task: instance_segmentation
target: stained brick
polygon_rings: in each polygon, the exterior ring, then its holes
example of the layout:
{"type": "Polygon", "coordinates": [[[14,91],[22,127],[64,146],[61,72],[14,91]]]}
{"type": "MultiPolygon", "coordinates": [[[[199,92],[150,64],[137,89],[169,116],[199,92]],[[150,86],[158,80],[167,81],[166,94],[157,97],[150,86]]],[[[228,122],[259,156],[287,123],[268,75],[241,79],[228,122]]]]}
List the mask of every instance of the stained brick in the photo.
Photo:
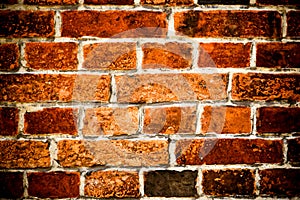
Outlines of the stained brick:
{"type": "MultiPolygon", "coordinates": [[[[287,13],[287,36],[292,37],[299,37],[300,35],[300,24],[299,20],[300,16],[300,11],[291,11],[287,13]]],[[[299,4],[299,1],[296,2],[299,4]]]]}
{"type": "Polygon", "coordinates": [[[87,4],[102,5],[106,5],[110,4],[115,5],[132,5],[134,4],[134,0],[84,0],[84,3],[87,4]]]}
{"type": "Polygon", "coordinates": [[[34,172],[32,173],[28,173],[28,192],[29,196],[31,196],[41,198],[72,198],[77,197],[79,196],[80,174],[77,172],[34,172]]]}
{"type": "Polygon", "coordinates": [[[73,5],[78,4],[78,0],[24,0],[24,4],[37,5],[73,5]]]}
{"type": "Polygon", "coordinates": [[[10,43],[6,43],[8,44],[1,44],[0,47],[0,71],[15,71],[19,69],[19,59],[20,55],[18,45],[16,44],[10,43]]]}
{"type": "Polygon", "coordinates": [[[282,163],[283,159],[282,145],[283,145],[281,140],[248,139],[218,139],[207,139],[185,140],[181,140],[177,142],[176,146],[176,150],[175,154],[179,165],[188,165],[211,164],[243,164],[266,163],[282,163]]]}
{"type": "Polygon", "coordinates": [[[19,112],[18,108],[10,107],[0,107],[0,135],[5,136],[14,136],[18,134],[19,113],[19,112]]]}
{"type": "Polygon", "coordinates": [[[195,3],[191,0],[141,0],[141,4],[144,5],[169,5],[173,6],[188,5],[192,5],[195,3]]]}
{"type": "Polygon", "coordinates": [[[23,197],[24,188],[23,185],[23,173],[21,172],[0,172],[0,198],[11,199],[15,199],[23,197]]]}
{"type": "Polygon", "coordinates": [[[256,3],[260,5],[300,5],[300,2],[297,0],[257,0],[256,3]]]}
{"type": "Polygon", "coordinates": [[[281,37],[281,18],[279,13],[274,11],[244,11],[193,11],[181,12],[175,13],[175,29],[181,33],[188,36],[195,37],[232,37],[249,38],[258,37],[277,38],[281,37]]]}
{"type": "Polygon", "coordinates": [[[295,139],[291,139],[287,140],[288,144],[288,148],[287,157],[288,161],[294,165],[297,165],[297,167],[300,163],[300,138],[293,138],[295,139]]]}

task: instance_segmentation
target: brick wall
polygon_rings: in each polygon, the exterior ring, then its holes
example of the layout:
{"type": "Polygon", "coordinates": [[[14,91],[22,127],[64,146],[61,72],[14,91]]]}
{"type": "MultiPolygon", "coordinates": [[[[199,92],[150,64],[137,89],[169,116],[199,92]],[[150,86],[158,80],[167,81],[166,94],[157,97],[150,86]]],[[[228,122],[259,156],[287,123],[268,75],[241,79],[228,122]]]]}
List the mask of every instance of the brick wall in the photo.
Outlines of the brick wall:
{"type": "Polygon", "coordinates": [[[300,13],[299,0],[96,0],[1,0],[0,25],[0,198],[8,199],[25,198],[118,198],[141,199],[171,197],[181,199],[185,197],[201,199],[230,197],[239,199],[286,198],[300,198],[300,107],[300,13]]]}

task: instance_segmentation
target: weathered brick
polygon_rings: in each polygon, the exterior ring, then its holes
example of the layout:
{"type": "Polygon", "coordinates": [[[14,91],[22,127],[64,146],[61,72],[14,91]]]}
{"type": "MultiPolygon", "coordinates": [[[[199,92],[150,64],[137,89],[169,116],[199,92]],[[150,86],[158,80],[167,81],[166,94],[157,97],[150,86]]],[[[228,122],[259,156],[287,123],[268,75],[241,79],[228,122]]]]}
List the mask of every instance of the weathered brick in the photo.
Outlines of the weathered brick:
{"type": "Polygon", "coordinates": [[[37,5],[73,5],[78,4],[78,0],[24,0],[24,4],[37,5]]]}
{"type": "Polygon", "coordinates": [[[139,186],[139,176],[137,172],[129,171],[97,171],[89,173],[85,176],[85,188],[84,186],[85,195],[100,198],[136,198],[140,197],[139,186]]]}
{"type": "Polygon", "coordinates": [[[0,135],[5,136],[14,136],[18,134],[19,113],[19,112],[18,108],[10,107],[0,107],[0,135]]]}
{"type": "Polygon", "coordinates": [[[83,132],[83,135],[91,136],[104,135],[126,135],[135,134],[138,130],[139,123],[138,116],[138,107],[115,108],[107,107],[103,107],[99,108],[95,108],[87,109],[85,113],[83,132]]]}
{"type": "Polygon", "coordinates": [[[300,108],[296,107],[292,108],[276,107],[262,107],[257,110],[257,132],[260,133],[284,133],[299,132],[300,130],[300,108]]]}
{"type": "Polygon", "coordinates": [[[102,5],[112,4],[113,5],[132,5],[134,4],[134,0],[84,0],[84,3],[87,4],[102,5]]]}
{"type": "Polygon", "coordinates": [[[62,167],[68,167],[95,166],[99,165],[116,166],[153,166],[164,165],[168,164],[168,142],[165,140],[144,140],[140,141],[122,140],[107,140],[93,141],[87,140],[83,141],[71,140],[63,140],[58,143],[58,161],[62,167]]]}
{"type": "Polygon", "coordinates": [[[143,68],[147,69],[160,68],[179,69],[190,68],[192,64],[192,53],[193,49],[191,44],[185,43],[179,43],[171,42],[169,43],[162,44],[156,43],[147,43],[142,45],[143,55],[143,68]]]}
{"type": "Polygon", "coordinates": [[[206,195],[219,196],[226,196],[245,195],[249,195],[253,196],[255,187],[255,175],[253,170],[241,169],[243,170],[232,170],[228,169],[226,170],[203,170],[203,176],[202,183],[203,191],[206,195]]]}
{"type": "Polygon", "coordinates": [[[5,37],[9,38],[18,37],[49,37],[54,36],[54,11],[22,11],[0,10],[0,17],[1,18],[0,25],[0,37],[5,37]]]}
{"type": "Polygon", "coordinates": [[[49,143],[45,142],[37,141],[22,141],[7,140],[3,141],[0,141],[0,168],[41,168],[50,167],[50,160],[49,143]]]}
{"type": "Polygon", "coordinates": [[[291,139],[287,140],[288,144],[288,147],[287,158],[290,163],[294,165],[299,165],[300,163],[300,138],[293,138],[295,139],[291,139]]]}
{"type": "Polygon", "coordinates": [[[300,5],[300,2],[297,0],[257,0],[256,3],[260,5],[300,5]]]}
{"type": "Polygon", "coordinates": [[[196,197],[197,195],[196,187],[197,171],[184,171],[180,172],[176,171],[156,170],[158,171],[150,171],[144,173],[144,185],[145,195],[151,197],[159,196],[160,197],[196,197]]]}
{"type": "Polygon", "coordinates": [[[207,139],[185,140],[181,140],[177,142],[176,146],[176,150],[175,154],[179,165],[188,165],[211,164],[243,164],[266,163],[283,163],[283,155],[282,148],[283,142],[280,140],[249,139],[241,139],[237,138],[233,139],[216,139],[207,139]]]}
{"type": "Polygon", "coordinates": [[[201,117],[201,122],[202,128],[201,132],[204,133],[210,132],[226,134],[239,133],[250,133],[251,131],[251,110],[249,107],[245,107],[215,106],[205,106],[204,109],[203,113],[201,117]],[[238,121],[239,123],[236,122],[238,121]]]}
{"type": "Polygon", "coordinates": [[[259,172],[260,178],[260,194],[265,194],[273,196],[287,196],[291,197],[300,196],[300,170],[298,169],[267,169],[259,172]]]}
{"type": "Polygon", "coordinates": [[[300,78],[299,74],[276,74],[254,73],[249,73],[245,74],[239,73],[235,73],[237,74],[233,74],[232,89],[232,96],[233,100],[247,100],[251,101],[256,100],[262,100],[271,101],[277,100],[300,101],[300,78]]]}
{"type": "Polygon", "coordinates": [[[89,44],[84,46],[84,59],[83,68],[91,70],[129,70],[136,69],[136,43],[98,43],[96,44],[89,44]]]}
{"type": "Polygon", "coordinates": [[[62,36],[67,37],[77,37],[86,36],[105,37],[103,38],[112,37],[165,37],[167,30],[166,13],[159,12],[141,11],[73,11],[66,11],[61,13],[62,17],[62,36]]]}
{"type": "Polygon", "coordinates": [[[144,5],[169,5],[173,6],[188,5],[192,5],[194,4],[193,0],[141,0],[141,4],[144,5]]]}
{"type": "Polygon", "coordinates": [[[141,75],[133,75],[129,76],[125,75],[116,76],[117,96],[118,102],[147,103],[157,102],[180,101],[207,100],[221,100],[227,97],[226,91],[227,87],[228,78],[227,74],[143,74],[141,75]]]}
{"type": "Polygon", "coordinates": [[[279,13],[274,11],[235,11],[193,11],[181,12],[175,13],[175,29],[182,34],[193,37],[232,37],[249,38],[258,37],[277,38],[281,37],[281,18],[279,13]]]}
{"type": "Polygon", "coordinates": [[[78,62],[77,57],[77,53],[78,49],[76,43],[67,43],[63,42],[55,43],[50,42],[44,43],[35,42],[31,43],[26,43],[25,52],[25,58],[27,62],[27,67],[38,70],[76,70],[78,62]]]}
{"type": "Polygon", "coordinates": [[[0,75],[0,102],[42,102],[57,101],[66,102],[74,100],[75,101],[98,101],[107,102],[110,97],[110,76],[106,75],[71,75],[67,74],[63,75],[57,74],[10,74],[8,75],[0,75]]]}
{"type": "MultiPolygon", "coordinates": [[[[300,24],[299,20],[300,16],[300,11],[291,11],[287,13],[287,36],[292,37],[299,37],[300,35],[300,24]]],[[[300,3],[297,0],[298,4],[300,3]]]]}
{"type": "Polygon", "coordinates": [[[191,106],[187,107],[146,107],[144,111],[145,112],[144,121],[143,132],[147,134],[153,134],[157,133],[166,134],[185,134],[183,133],[191,134],[195,134],[196,128],[196,107],[191,106]]]}
{"type": "Polygon", "coordinates": [[[31,173],[28,173],[27,177],[28,181],[28,192],[29,196],[41,198],[71,198],[78,197],[79,195],[80,176],[79,172],[35,172],[31,173]]]}
{"type": "Polygon", "coordinates": [[[19,60],[20,54],[19,49],[17,44],[12,43],[9,43],[5,44],[0,44],[0,71],[17,71],[19,68],[19,60]]]}
{"type": "Polygon", "coordinates": [[[23,173],[21,172],[0,172],[0,198],[11,199],[18,199],[23,197],[24,188],[23,185],[23,173]]]}
{"type": "Polygon", "coordinates": [[[245,68],[250,66],[250,50],[251,44],[249,43],[244,44],[242,43],[200,43],[199,46],[199,54],[198,67],[206,67],[229,68],[245,68]]]}
{"type": "Polygon", "coordinates": [[[198,4],[216,4],[231,5],[237,5],[235,4],[244,5],[248,5],[250,2],[250,0],[198,0],[198,4]]]}

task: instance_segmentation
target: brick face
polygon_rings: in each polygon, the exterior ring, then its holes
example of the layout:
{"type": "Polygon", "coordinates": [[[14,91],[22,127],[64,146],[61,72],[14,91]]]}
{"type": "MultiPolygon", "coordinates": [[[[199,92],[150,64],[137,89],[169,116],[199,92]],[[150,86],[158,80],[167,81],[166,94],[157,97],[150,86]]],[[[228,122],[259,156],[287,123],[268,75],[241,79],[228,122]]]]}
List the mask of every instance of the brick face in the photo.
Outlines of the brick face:
{"type": "Polygon", "coordinates": [[[297,0],[257,0],[256,3],[260,5],[300,5],[299,1],[297,0]]]}
{"type": "Polygon", "coordinates": [[[288,150],[287,155],[288,161],[294,165],[297,165],[297,167],[300,163],[300,138],[294,138],[296,139],[291,139],[287,140],[288,144],[288,150]]]}
{"type": "Polygon", "coordinates": [[[113,5],[132,5],[134,4],[134,0],[84,0],[84,3],[87,4],[102,5],[112,4],[113,5]]]}
{"type": "Polygon", "coordinates": [[[17,71],[19,68],[19,56],[20,58],[19,48],[17,44],[12,43],[8,43],[6,44],[1,44],[0,47],[0,71],[17,71]]]}
{"type": "Polygon", "coordinates": [[[19,110],[16,108],[10,107],[0,107],[0,135],[3,136],[14,136],[18,134],[19,113],[19,110]]]}
{"type": "Polygon", "coordinates": [[[248,0],[198,0],[198,4],[215,4],[230,5],[237,5],[235,4],[243,5],[247,5],[251,2],[248,0]]]}
{"type": "Polygon", "coordinates": [[[0,198],[11,199],[23,198],[24,189],[23,184],[23,173],[21,172],[0,172],[0,198]]]}
{"type": "Polygon", "coordinates": [[[192,5],[195,3],[191,0],[141,0],[141,4],[144,5],[168,5],[175,6],[192,5]]]}
{"type": "MultiPolygon", "coordinates": [[[[300,35],[300,24],[299,19],[300,15],[300,11],[291,11],[287,13],[287,36],[292,37],[299,37],[300,35]]],[[[299,5],[299,2],[298,3],[299,5]]]]}
{"type": "Polygon", "coordinates": [[[24,0],[25,5],[26,4],[35,5],[71,5],[78,4],[78,0],[24,0]]]}

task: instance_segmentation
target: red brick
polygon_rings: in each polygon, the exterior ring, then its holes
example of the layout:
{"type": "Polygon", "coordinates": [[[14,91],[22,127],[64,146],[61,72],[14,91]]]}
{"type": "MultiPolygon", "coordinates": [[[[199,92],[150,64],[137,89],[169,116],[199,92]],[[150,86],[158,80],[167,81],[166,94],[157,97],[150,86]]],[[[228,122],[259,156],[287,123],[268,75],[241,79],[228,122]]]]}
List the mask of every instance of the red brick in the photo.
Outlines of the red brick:
{"type": "Polygon", "coordinates": [[[18,11],[2,10],[0,13],[1,22],[0,20],[0,37],[5,37],[9,38],[18,37],[49,37],[54,36],[54,11],[18,11]]]}
{"type": "Polygon", "coordinates": [[[10,107],[0,107],[0,135],[5,136],[14,136],[18,134],[19,113],[19,112],[18,108],[10,107]]]}
{"type": "Polygon", "coordinates": [[[292,108],[276,107],[262,107],[257,110],[257,132],[260,133],[284,133],[299,132],[300,130],[300,108],[296,107],[292,108]]]}
{"type": "Polygon", "coordinates": [[[160,68],[179,69],[190,68],[192,64],[192,53],[193,49],[191,44],[181,43],[170,42],[170,43],[161,44],[157,43],[147,43],[142,45],[143,55],[143,68],[147,69],[160,68]]]}
{"type": "Polygon", "coordinates": [[[37,5],[71,5],[78,4],[78,0],[24,0],[24,4],[37,5]]]}
{"type": "Polygon", "coordinates": [[[84,0],[84,3],[87,4],[102,5],[106,5],[110,4],[115,5],[132,5],[134,4],[134,0],[84,0]]]}
{"type": "Polygon", "coordinates": [[[18,0],[1,0],[1,3],[6,4],[18,4],[18,0]]]}
{"type": "Polygon", "coordinates": [[[19,59],[20,55],[19,48],[17,44],[9,43],[5,44],[0,44],[0,71],[17,71],[19,68],[19,59]]]}
{"type": "Polygon", "coordinates": [[[246,74],[239,73],[233,74],[232,89],[232,96],[233,100],[247,100],[251,101],[256,100],[262,100],[271,101],[278,100],[299,101],[300,99],[300,89],[299,85],[300,81],[300,78],[299,74],[276,74],[254,73],[248,73],[246,74]]]}
{"type": "Polygon", "coordinates": [[[44,108],[44,109],[34,112],[26,112],[24,116],[25,119],[24,124],[24,133],[27,134],[65,134],[76,135],[77,133],[77,123],[78,111],[77,109],[67,108],[44,108]]]}
{"type": "Polygon", "coordinates": [[[48,43],[41,43],[36,42],[32,43],[27,43],[25,50],[25,58],[27,62],[27,66],[32,69],[41,70],[76,70],[78,62],[77,57],[77,53],[78,49],[76,43],[63,43],[65,42],[55,43],[50,42],[48,43]]]}
{"type": "Polygon", "coordinates": [[[204,133],[210,132],[226,134],[245,133],[250,133],[251,131],[251,111],[249,107],[234,107],[226,106],[228,107],[222,106],[223,107],[217,106],[205,106],[204,111],[201,117],[201,122],[202,128],[201,132],[204,133]],[[238,121],[239,123],[236,122],[238,121]]]}
{"type": "Polygon", "coordinates": [[[259,172],[260,178],[260,194],[265,194],[273,196],[286,196],[293,197],[300,196],[300,170],[298,169],[267,169],[259,172]]]}
{"type": "Polygon", "coordinates": [[[200,43],[199,46],[199,54],[198,67],[206,67],[229,68],[245,68],[250,66],[250,50],[251,44],[249,43],[244,44],[240,43],[200,43]]]}
{"type": "Polygon", "coordinates": [[[198,4],[215,4],[230,5],[248,5],[250,2],[250,0],[198,0],[198,4]]]}
{"type": "Polygon", "coordinates": [[[11,199],[18,199],[23,197],[24,190],[23,183],[23,173],[21,172],[0,172],[0,198],[11,199]]]}
{"type": "Polygon", "coordinates": [[[128,171],[97,171],[89,173],[85,176],[85,188],[84,186],[85,195],[100,198],[136,198],[140,197],[139,186],[140,186],[139,181],[139,177],[138,172],[128,171]]]}
{"type": "Polygon", "coordinates": [[[287,157],[288,160],[291,164],[296,165],[298,166],[300,163],[300,138],[293,138],[295,139],[291,139],[287,140],[288,144],[288,148],[287,157]]]}
{"type": "Polygon", "coordinates": [[[175,29],[181,33],[188,36],[195,37],[232,37],[249,38],[258,37],[277,38],[281,37],[281,18],[279,13],[274,11],[236,11],[191,11],[175,13],[175,29]]]}
{"type": "Polygon", "coordinates": [[[300,2],[297,0],[257,0],[256,3],[260,5],[300,5],[300,2]]]}
{"type": "Polygon", "coordinates": [[[144,5],[166,5],[175,6],[188,5],[192,5],[194,4],[193,0],[141,0],[141,4],[144,5]]]}
{"type": "Polygon", "coordinates": [[[19,141],[9,140],[0,141],[0,168],[43,168],[50,167],[50,159],[49,144],[48,142],[34,141],[19,141]]]}
{"type": "Polygon", "coordinates": [[[27,177],[28,179],[28,192],[29,196],[41,198],[74,198],[79,196],[80,174],[77,172],[34,172],[32,173],[28,173],[27,177]]]}
{"type": "Polygon", "coordinates": [[[216,139],[179,140],[176,145],[176,150],[175,154],[177,158],[177,163],[181,165],[220,164],[243,164],[266,163],[283,163],[283,155],[282,148],[283,142],[280,140],[249,139],[241,139],[237,138],[233,139],[220,139],[214,138],[216,139]]]}
{"type": "MultiPolygon", "coordinates": [[[[291,11],[287,13],[287,36],[292,37],[299,37],[300,35],[300,24],[299,20],[300,16],[300,11],[291,11]]],[[[297,0],[298,4],[300,3],[297,0]]]]}
{"type": "Polygon", "coordinates": [[[224,196],[249,195],[253,196],[255,187],[255,175],[253,170],[242,169],[234,170],[227,169],[225,170],[203,170],[203,176],[202,183],[203,191],[206,195],[219,196],[224,196]]]}
{"type": "Polygon", "coordinates": [[[220,100],[225,99],[227,95],[226,93],[228,78],[227,74],[143,74],[141,75],[133,75],[129,76],[125,75],[116,76],[117,94],[118,102],[147,103],[157,102],[180,101],[210,100],[220,100]]]}
{"type": "Polygon", "coordinates": [[[159,12],[141,11],[67,11],[61,13],[62,17],[62,36],[67,37],[74,37],[91,36],[108,38],[109,37],[164,37],[167,31],[166,28],[167,28],[166,13],[159,12]]]}

